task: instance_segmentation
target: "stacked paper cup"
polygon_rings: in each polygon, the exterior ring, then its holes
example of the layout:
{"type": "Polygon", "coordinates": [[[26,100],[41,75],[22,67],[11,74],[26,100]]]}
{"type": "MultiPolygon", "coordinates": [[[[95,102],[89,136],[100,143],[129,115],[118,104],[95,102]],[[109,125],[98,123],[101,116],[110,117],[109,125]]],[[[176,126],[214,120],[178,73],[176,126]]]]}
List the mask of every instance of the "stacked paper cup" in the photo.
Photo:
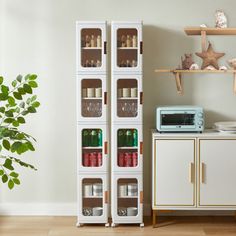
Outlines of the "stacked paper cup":
{"type": "Polygon", "coordinates": [[[137,196],[138,194],[138,188],[137,184],[133,183],[130,183],[130,185],[129,183],[127,188],[128,194],[126,195],[131,196],[137,196]]]}
{"type": "Polygon", "coordinates": [[[102,196],[102,184],[100,183],[95,183],[97,184],[93,184],[93,196],[102,196]]]}

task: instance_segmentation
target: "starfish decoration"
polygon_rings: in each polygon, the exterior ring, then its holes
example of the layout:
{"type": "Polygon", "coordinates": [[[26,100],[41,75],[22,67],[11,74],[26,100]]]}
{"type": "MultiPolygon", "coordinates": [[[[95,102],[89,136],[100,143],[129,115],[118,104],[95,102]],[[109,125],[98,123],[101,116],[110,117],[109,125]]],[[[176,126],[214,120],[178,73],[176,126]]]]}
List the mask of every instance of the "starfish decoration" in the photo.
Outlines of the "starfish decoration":
{"type": "Polygon", "coordinates": [[[215,69],[219,70],[219,66],[217,62],[217,61],[219,58],[224,56],[226,54],[224,53],[218,53],[214,51],[210,42],[209,41],[209,45],[207,51],[204,51],[200,53],[197,53],[195,54],[203,59],[203,61],[201,69],[205,69],[206,67],[210,65],[214,67],[215,69]]]}

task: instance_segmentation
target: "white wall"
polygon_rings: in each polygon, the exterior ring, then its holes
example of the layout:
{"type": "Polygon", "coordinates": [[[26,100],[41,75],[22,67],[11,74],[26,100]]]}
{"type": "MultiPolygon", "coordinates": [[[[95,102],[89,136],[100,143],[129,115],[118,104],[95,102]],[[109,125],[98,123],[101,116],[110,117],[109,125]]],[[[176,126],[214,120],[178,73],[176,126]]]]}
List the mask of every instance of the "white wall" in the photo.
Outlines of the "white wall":
{"type": "MultiPolygon", "coordinates": [[[[11,81],[18,74],[35,73],[39,75],[39,82],[40,86],[38,90],[39,99],[42,105],[38,114],[29,117],[25,130],[32,134],[38,140],[36,152],[27,154],[26,159],[38,167],[38,171],[21,170],[22,185],[11,191],[1,184],[0,197],[0,213],[20,213],[23,209],[27,213],[37,212],[42,214],[47,213],[75,213],[76,191],[76,131],[75,56],[75,20],[129,20],[142,19],[144,23],[144,139],[145,148],[144,165],[145,174],[144,180],[145,202],[150,204],[151,188],[151,167],[150,129],[155,127],[155,107],[159,105],[188,104],[196,104],[202,106],[206,109],[207,125],[211,126],[213,122],[221,120],[236,120],[236,97],[232,93],[232,76],[215,75],[211,76],[186,76],[184,83],[185,96],[177,96],[174,80],[171,76],[153,73],[155,68],[175,68],[180,62],[180,56],[185,53],[200,51],[200,39],[196,37],[187,37],[182,30],[184,26],[197,26],[203,23],[214,26],[214,13],[216,9],[224,9],[229,17],[230,26],[236,26],[236,16],[235,12],[236,4],[235,0],[200,0],[196,1],[182,0],[174,1],[152,0],[147,1],[139,0],[120,1],[102,0],[69,0],[0,0],[0,73],[11,81]]],[[[235,37],[231,36],[227,37],[222,36],[209,38],[218,52],[226,52],[226,56],[220,62],[225,65],[225,60],[236,56],[235,37]]],[[[199,59],[195,57],[196,61],[200,63],[199,59]]]]}

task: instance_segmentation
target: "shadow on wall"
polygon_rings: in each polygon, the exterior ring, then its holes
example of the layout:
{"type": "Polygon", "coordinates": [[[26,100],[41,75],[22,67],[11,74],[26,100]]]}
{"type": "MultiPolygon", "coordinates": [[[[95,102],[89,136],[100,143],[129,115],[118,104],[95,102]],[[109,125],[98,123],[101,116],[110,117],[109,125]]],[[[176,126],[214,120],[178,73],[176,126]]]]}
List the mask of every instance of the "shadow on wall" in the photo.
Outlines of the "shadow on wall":
{"type": "MultiPolygon", "coordinates": [[[[150,25],[145,25],[143,34],[144,36],[144,77],[143,81],[144,101],[144,170],[151,170],[151,129],[155,127],[155,110],[157,106],[166,105],[178,105],[193,104],[193,96],[191,92],[193,87],[193,80],[185,80],[184,82],[185,96],[178,96],[174,78],[172,74],[155,73],[154,69],[167,69],[176,68],[181,62],[181,57],[184,53],[193,52],[193,48],[194,44],[193,40],[185,35],[182,28],[177,31],[161,28],[150,25]]],[[[149,204],[151,197],[151,171],[144,174],[144,184],[145,202],[149,204]]]]}

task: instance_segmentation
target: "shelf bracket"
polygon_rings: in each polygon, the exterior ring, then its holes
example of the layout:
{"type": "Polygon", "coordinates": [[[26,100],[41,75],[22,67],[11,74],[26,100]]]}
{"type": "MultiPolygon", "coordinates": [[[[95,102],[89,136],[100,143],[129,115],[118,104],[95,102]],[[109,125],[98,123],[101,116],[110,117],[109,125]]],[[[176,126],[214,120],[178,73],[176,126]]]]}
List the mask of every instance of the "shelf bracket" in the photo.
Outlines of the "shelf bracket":
{"type": "Polygon", "coordinates": [[[236,93],[236,73],[234,71],[233,76],[234,74],[233,83],[233,91],[235,95],[236,93]]]}
{"type": "Polygon", "coordinates": [[[176,83],[177,91],[179,95],[183,95],[182,81],[182,77],[180,72],[173,72],[173,75],[174,73],[176,83]]]}
{"type": "Polygon", "coordinates": [[[202,51],[206,51],[206,46],[207,42],[206,37],[206,31],[202,30],[201,31],[201,41],[202,51]]]}

